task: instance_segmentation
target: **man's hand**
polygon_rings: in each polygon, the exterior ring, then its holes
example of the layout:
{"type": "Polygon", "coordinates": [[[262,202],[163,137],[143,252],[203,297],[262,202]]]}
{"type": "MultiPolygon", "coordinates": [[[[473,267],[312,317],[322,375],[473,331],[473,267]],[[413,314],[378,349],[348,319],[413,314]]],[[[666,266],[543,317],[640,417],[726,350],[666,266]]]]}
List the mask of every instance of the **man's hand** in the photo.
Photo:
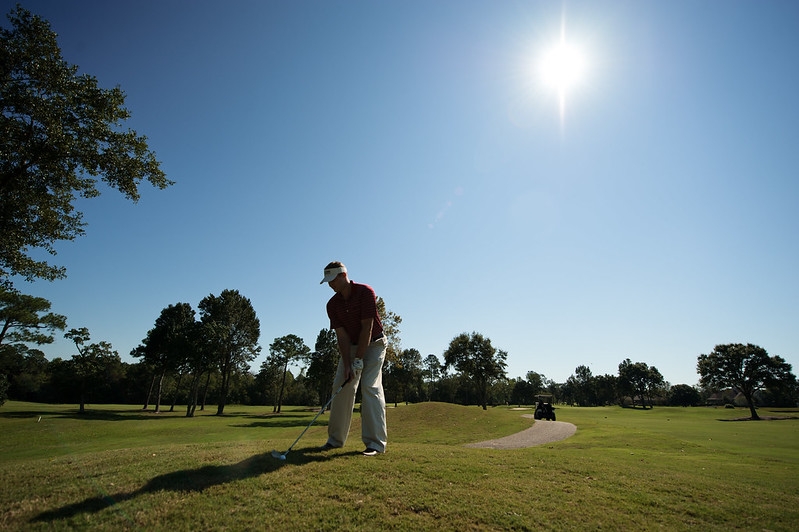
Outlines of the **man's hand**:
{"type": "Polygon", "coordinates": [[[358,372],[362,371],[364,366],[363,359],[361,358],[354,358],[351,365],[354,372],[358,372]]]}

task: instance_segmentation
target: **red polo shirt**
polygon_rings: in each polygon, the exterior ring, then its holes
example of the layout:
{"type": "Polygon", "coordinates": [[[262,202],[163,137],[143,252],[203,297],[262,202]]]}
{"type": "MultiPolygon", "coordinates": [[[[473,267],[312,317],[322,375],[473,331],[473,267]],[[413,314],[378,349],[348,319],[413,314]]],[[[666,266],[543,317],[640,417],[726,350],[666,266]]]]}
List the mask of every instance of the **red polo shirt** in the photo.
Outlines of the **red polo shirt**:
{"type": "Polygon", "coordinates": [[[328,302],[326,307],[331,329],[344,328],[349,336],[352,343],[356,345],[359,339],[362,327],[361,320],[372,318],[373,322],[371,339],[373,340],[383,335],[383,329],[377,309],[375,292],[369,285],[351,282],[352,292],[346,301],[340,292],[333,295],[328,302]]]}

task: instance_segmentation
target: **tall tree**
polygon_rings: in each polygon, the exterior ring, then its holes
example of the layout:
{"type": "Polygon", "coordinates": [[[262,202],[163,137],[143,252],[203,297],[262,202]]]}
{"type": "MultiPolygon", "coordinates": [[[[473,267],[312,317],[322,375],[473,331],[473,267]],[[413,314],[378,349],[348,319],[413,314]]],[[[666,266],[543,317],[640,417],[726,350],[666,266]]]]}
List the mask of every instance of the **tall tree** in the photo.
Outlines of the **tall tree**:
{"type": "Polygon", "coordinates": [[[471,334],[463,333],[453,339],[444,354],[445,367],[453,367],[463,376],[469,379],[474,386],[477,393],[480,404],[484,410],[487,409],[489,387],[495,380],[505,378],[507,352],[494,348],[489,339],[478,333],[472,332],[471,334]]]}
{"type": "Polygon", "coordinates": [[[143,136],[130,129],[124,130],[121,125],[131,115],[124,106],[125,94],[120,88],[101,89],[93,76],[78,73],[78,67],[68,64],[62,57],[55,34],[49,23],[19,6],[8,14],[11,28],[0,28],[0,217],[0,280],[19,275],[31,280],[38,278],[50,280],[65,277],[65,269],[34,258],[29,251],[38,248],[55,256],[55,242],[73,239],[84,234],[85,223],[74,205],[77,197],[90,198],[98,196],[97,178],[135,202],[140,198],[138,186],[144,179],[161,190],[170,185],[143,136]]]}
{"type": "Polygon", "coordinates": [[[189,387],[189,398],[187,404],[187,417],[193,417],[200,397],[200,390],[202,379],[206,378],[205,391],[202,400],[202,409],[204,409],[205,401],[205,395],[210,384],[212,374],[216,371],[218,362],[217,351],[215,347],[216,339],[213,322],[196,322],[192,336],[191,346],[185,359],[186,369],[191,375],[191,379],[189,387]]]}
{"type": "Polygon", "coordinates": [[[5,341],[24,343],[34,343],[38,345],[48,344],[54,342],[54,334],[56,330],[63,330],[66,326],[66,317],[61,315],[49,312],[51,304],[47,299],[22,294],[15,289],[0,285],[0,345],[5,341]]]}
{"type": "Polygon", "coordinates": [[[260,351],[258,344],[260,333],[260,323],[250,300],[242,295],[236,290],[224,290],[219,296],[209,295],[199,302],[200,320],[205,327],[212,351],[216,354],[221,375],[220,394],[217,415],[223,415],[232,373],[236,371],[249,371],[248,362],[254,360],[260,351]]]}
{"type": "Polygon", "coordinates": [[[795,380],[795,376],[791,372],[791,366],[780,356],[769,356],[765,349],[757,345],[736,343],[719,345],[709,354],[703,354],[698,357],[697,370],[700,376],[700,384],[719,390],[728,387],[737,388],[745,398],[749,407],[752,419],[760,419],[755,408],[754,397],[756,392],[772,384],[795,380]]]}
{"type": "Polygon", "coordinates": [[[160,412],[161,396],[164,378],[169,371],[178,371],[181,366],[185,366],[193,345],[195,330],[195,312],[189,303],[178,303],[164,308],[145,338],[142,343],[141,349],[134,349],[132,356],[141,356],[147,364],[155,368],[157,372],[156,379],[157,386],[155,412],[160,412]]]}
{"type": "Polygon", "coordinates": [[[273,358],[282,368],[282,373],[281,384],[277,407],[277,413],[281,412],[282,402],[285,389],[286,376],[288,372],[288,364],[293,360],[307,358],[310,354],[310,348],[306,346],[303,340],[300,337],[291,334],[275,339],[269,348],[270,354],[273,358]]]}

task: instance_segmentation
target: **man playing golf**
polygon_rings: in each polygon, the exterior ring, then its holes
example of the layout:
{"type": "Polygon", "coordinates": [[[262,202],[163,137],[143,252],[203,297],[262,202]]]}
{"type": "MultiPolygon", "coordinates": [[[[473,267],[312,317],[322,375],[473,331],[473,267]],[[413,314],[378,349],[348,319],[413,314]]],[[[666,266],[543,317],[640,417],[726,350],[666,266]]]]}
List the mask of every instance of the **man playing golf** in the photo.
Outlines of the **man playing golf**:
{"type": "Polygon", "coordinates": [[[370,456],[385,452],[387,437],[385,401],[382,383],[382,368],[386,351],[386,341],[377,309],[375,292],[370,286],[349,281],[346,267],[340,262],[332,262],[324,268],[324,277],[320,284],[327,282],[335,293],[328,302],[326,307],[331,327],[336,334],[340,357],[333,389],[351,377],[351,385],[347,385],[332,399],[328,429],[328,440],[322,449],[326,450],[341,447],[346,443],[350,427],[357,387],[361,383],[362,401],[361,409],[362,425],[362,440],[366,447],[363,455],[370,456]]]}

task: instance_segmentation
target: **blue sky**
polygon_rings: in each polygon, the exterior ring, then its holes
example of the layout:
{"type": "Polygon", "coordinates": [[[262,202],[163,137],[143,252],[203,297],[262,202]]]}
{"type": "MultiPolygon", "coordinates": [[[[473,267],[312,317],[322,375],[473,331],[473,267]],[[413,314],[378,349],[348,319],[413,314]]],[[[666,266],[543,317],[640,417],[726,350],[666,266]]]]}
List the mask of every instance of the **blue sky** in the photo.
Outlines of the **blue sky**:
{"type": "MultiPolygon", "coordinates": [[[[235,289],[251,300],[260,319],[264,354],[251,365],[256,372],[275,337],[296,333],[310,346],[327,323],[324,306],[332,291],[319,283],[323,266],[332,259],[346,262],[353,280],[368,283],[402,319],[402,347],[441,357],[452,338],[463,332],[479,331],[508,353],[509,378],[535,371],[562,383],[582,364],[598,374],[615,373],[624,358],[656,366],[668,382],[696,384],[696,357],[723,343],[752,342],[799,365],[799,179],[799,60],[799,3],[788,1],[578,1],[286,2],[138,1],[134,2],[27,0],[23,6],[51,22],[66,60],[107,87],[122,86],[132,117],[126,125],[145,135],[174,186],[162,192],[143,185],[141,202],[133,205],[113,190],[79,205],[88,224],[86,237],[60,244],[53,262],[68,267],[67,280],[17,285],[24,292],[48,298],[72,327],[88,327],[94,341],[108,340],[127,362],[164,307],[235,289]],[[562,114],[557,91],[540,80],[540,57],[562,38],[584,55],[584,75],[566,94],[562,114]]],[[[48,357],[70,358],[75,350],[64,339],[44,349],[48,357]]],[[[4,15],[16,3],[2,0],[4,15]]]]}

